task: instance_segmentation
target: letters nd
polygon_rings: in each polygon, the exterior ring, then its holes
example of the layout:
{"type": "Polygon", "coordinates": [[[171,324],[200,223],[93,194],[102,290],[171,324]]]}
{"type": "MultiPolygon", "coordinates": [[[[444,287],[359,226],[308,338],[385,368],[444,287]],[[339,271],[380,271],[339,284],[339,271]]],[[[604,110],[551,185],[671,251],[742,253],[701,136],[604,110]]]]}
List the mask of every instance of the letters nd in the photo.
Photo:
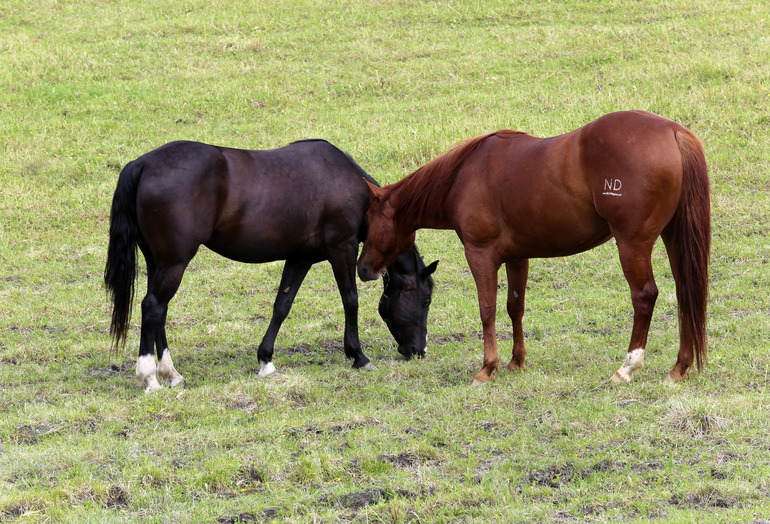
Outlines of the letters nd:
{"type": "Polygon", "coordinates": [[[604,179],[604,192],[601,194],[607,195],[618,196],[622,196],[619,192],[622,187],[622,181],[619,179],[604,179]]]}

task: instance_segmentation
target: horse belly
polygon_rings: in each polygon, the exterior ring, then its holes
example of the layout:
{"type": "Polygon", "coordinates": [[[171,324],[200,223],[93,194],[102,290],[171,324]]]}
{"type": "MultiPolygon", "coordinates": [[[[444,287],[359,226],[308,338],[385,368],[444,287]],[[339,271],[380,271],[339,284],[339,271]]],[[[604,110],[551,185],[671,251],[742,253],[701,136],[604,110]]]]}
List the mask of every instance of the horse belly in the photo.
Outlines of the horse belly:
{"type": "Polygon", "coordinates": [[[305,260],[313,263],[327,258],[325,250],[317,232],[305,224],[290,221],[283,223],[272,220],[266,220],[262,223],[248,221],[231,228],[217,229],[204,245],[210,249],[225,257],[242,262],[251,263],[261,263],[292,258],[305,260]]]}
{"type": "Polygon", "coordinates": [[[607,222],[593,212],[591,215],[579,217],[575,216],[568,220],[561,219],[555,220],[535,215],[527,221],[526,225],[519,221],[517,225],[510,228],[506,239],[509,246],[505,258],[542,258],[566,256],[576,254],[593,248],[609,240],[612,236],[607,222]]]}

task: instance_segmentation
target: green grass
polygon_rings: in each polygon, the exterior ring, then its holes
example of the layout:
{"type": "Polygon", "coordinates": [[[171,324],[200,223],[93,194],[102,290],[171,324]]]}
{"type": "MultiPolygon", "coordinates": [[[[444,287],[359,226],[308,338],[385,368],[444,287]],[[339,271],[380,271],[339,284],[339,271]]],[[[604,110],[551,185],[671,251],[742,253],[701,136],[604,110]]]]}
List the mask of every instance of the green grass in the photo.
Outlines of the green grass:
{"type": "MultiPolygon", "coordinates": [[[[0,4],[0,513],[0,522],[242,522],[266,520],[304,522],[551,522],[571,521],[751,522],[770,517],[770,392],[770,241],[770,155],[770,9],[765,2],[476,2],[196,2],[11,0],[0,4]],[[359,284],[361,338],[378,371],[354,373],[341,352],[342,306],[327,263],[312,269],[277,340],[275,378],[259,381],[255,349],[267,325],[282,265],[243,266],[201,249],[170,308],[168,329],[176,365],[189,387],[145,396],[133,381],[139,321],[134,316],[129,351],[111,354],[108,332],[110,310],[102,285],[110,200],[121,166],[144,152],[177,138],[264,150],[308,137],[326,138],[348,152],[381,183],[394,182],[464,139],[503,127],[545,136],[566,132],[612,110],[648,109],[686,125],[704,140],[712,180],[713,238],[708,367],[684,385],[664,382],[679,347],[674,288],[663,247],[657,245],[653,262],[661,292],[653,321],[644,370],[626,387],[608,380],[623,360],[631,329],[631,303],[613,242],[569,259],[532,260],[525,321],[529,370],[519,373],[502,372],[495,383],[475,389],[469,383],[482,362],[475,288],[454,232],[420,230],[417,241],[427,261],[441,259],[430,318],[429,358],[405,363],[375,311],[381,284],[359,284]]],[[[498,323],[503,361],[510,352],[509,325],[501,292],[498,323]]]]}

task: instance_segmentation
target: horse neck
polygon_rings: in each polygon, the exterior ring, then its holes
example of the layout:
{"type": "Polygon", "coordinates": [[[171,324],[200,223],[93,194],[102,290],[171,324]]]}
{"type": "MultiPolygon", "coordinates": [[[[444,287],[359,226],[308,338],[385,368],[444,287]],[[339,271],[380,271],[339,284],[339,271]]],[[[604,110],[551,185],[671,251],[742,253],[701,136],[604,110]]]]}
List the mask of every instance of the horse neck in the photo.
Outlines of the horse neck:
{"type": "Polygon", "coordinates": [[[450,221],[445,204],[447,195],[452,184],[445,181],[428,183],[429,177],[425,176],[419,170],[392,186],[389,201],[395,210],[395,214],[402,230],[409,234],[421,228],[442,229],[449,228],[450,221]]]}
{"type": "Polygon", "coordinates": [[[515,133],[505,130],[490,133],[473,138],[436,158],[400,181],[387,187],[390,201],[395,209],[402,230],[410,233],[420,228],[443,229],[452,229],[452,216],[447,201],[457,174],[465,160],[475,151],[485,139],[493,135],[515,133]]]}

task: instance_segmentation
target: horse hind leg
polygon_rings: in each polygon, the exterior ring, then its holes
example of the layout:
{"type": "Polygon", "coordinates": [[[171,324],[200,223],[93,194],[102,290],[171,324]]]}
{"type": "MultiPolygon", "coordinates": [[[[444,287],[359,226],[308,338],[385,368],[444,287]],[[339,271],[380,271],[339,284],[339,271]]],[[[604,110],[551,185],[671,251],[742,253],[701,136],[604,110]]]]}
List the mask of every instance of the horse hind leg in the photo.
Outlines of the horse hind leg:
{"type": "Polygon", "coordinates": [[[184,385],[184,378],[175,370],[166,339],[165,328],[166,316],[169,302],[179,287],[186,264],[181,264],[168,268],[156,268],[148,263],[148,291],[141,304],[142,310],[142,321],[139,356],[136,367],[136,374],[138,383],[147,393],[162,387],[156,377],[156,372],[163,382],[170,386],[184,385]],[[154,360],[153,351],[157,346],[158,362],[157,368],[154,360]]]}
{"type": "Polygon", "coordinates": [[[634,317],[631,338],[626,358],[623,364],[612,377],[613,382],[630,382],[635,372],[642,368],[650,323],[658,293],[658,289],[654,280],[651,262],[652,245],[645,243],[623,242],[618,239],[618,246],[621,264],[631,292],[631,296],[634,312],[634,317]]]}
{"type": "Polygon", "coordinates": [[[513,342],[512,358],[507,367],[510,371],[526,369],[525,359],[527,351],[525,345],[522,320],[524,313],[525,294],[528,275],[529,259],[520,259],[513,261],[506,262],[506,268],[508,283],[508,287],[507,310],[512,322],[513,342]]]}
{"type": "Polygon", "coordinates": [[[183,377],[175,368],[171,356],[171,352],[168,345],[165,329],[166,318],[168,307],[167,302],[163,314],[163,319],[157,332],[156,345],[159,353],[158,368],[157,374],[166,385],[173,388],[178,386],[185,387],[185,381],[183,377]]]}
{"type": "MultiPolygon", "coordinates": [[[[693,344],[689,332],[685,327],[684,322],[681,317],[679,321],[680,339],[680,346],[676,363],[667,376],[677,382],[689,379],[688,371],[693,365],[694,359],[693,344]]],[[[676,240],[668,229],[664,229],[662,236],[667,252],[671,269],[675,279],[679,297],[679,291],[683,287],[683,283],[679,281],[679,252],[675,244],[676,240]]]]}

